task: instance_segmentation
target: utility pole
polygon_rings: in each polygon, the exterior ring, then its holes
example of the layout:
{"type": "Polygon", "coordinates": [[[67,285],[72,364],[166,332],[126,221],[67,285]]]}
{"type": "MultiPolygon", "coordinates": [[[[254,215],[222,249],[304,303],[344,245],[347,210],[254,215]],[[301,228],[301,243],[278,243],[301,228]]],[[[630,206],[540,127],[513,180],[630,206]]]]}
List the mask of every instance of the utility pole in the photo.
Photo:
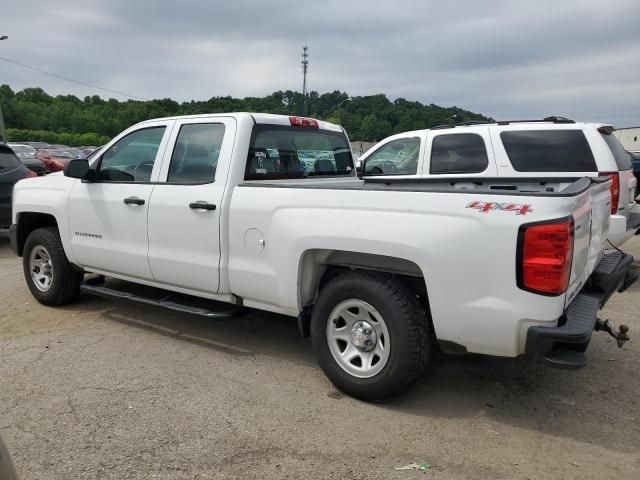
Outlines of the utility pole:
{"type": "Polygon", "coordinates": [[[302,61],[301,61],[303,76],[303,113],[306,117],[307,113],[307,77],[309,61],[308,47],[303,45],[302,61]]]}
{"type": "MultiPolygon", "coordinates": [[[[7,142],[5,130],[5,128],[3,116],[1,108],[0,109],[0,140],[1,142],[6,144],[7,142]]],[[[9,36],[5,35],[1,35],[3,36],[0,36],[0,40],[7,40],[9,36]]]]}

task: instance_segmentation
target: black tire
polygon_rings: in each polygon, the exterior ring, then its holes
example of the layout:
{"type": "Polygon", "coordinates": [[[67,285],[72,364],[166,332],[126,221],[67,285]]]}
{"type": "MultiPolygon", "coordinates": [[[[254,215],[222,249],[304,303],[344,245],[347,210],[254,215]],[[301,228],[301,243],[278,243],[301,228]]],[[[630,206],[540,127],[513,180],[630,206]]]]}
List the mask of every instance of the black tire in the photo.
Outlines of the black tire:
{"type": "Polygon", "coordinates": [[[312,312],[311,325],[311,339],[314,350],[321,367],[327,376],[337,388],[351,396],[367,401],[382,402],[408,389],[427,367],[433,339],[431,324],[424,306],[408,287],[391,276],[367,271],[353,271],[341,275],[329,281],[321,291],[312,312]],[[391,346],[386,364],[380,372],[369,378],[360,378],[349,373],[335,360],[328,344],[327,335],[327,327],[332,310],[342,302],[351,299],[363,301],[374,307],[382,317],[387,327],[391,346]]]}
{"type": "Polygon", "coordinates": [[[38,302],[50,306],[58,306],[72,302],[78,297],[83,276],[83,272],[79,271],[68,261],[57,229],[52,227],[35,229],[28,237],[25,243],[23,254],[23,268],[26,281],[31,292],[38,302]],[[30,261],[31,254],[37,247],[43,247],[49,255],[52,273],[52,280],[48,289],[44,291],[37,287],[31,274],[30,261]]]}

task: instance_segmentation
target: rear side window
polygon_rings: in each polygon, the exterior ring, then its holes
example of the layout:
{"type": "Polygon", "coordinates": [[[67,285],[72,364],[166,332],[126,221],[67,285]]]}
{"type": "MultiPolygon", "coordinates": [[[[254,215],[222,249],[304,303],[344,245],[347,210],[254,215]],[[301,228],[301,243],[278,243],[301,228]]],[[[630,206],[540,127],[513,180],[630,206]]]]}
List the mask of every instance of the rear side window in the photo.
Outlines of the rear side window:
{"type": "Polygon", "coordinates": [[[527,130],[525,131],[505,131],[500,134],[502,142],[513,167],[516,171],[525,172],[598,172],[593,154],[584,133],[580,130],[527,130]]]}
{"type": "Polygon", "coordinates": [[[224,124],[208,123],[206,124],[189,124],[181,126],[172,155],[167,181],[171,183],[209,183],[214,181],[219,156],[225,130],[224,124]]]}
{"type": "Polygon", "coordinates": [[[0,172],[4,172],[12,170],[20,166],[22,164],[15,155],[3,149],[0,149],[0,172]]]}
{"type": "Polygon", "coordinates": [[[614,135],[610,134],[601,134],[603,138],[609,147],[614,157],[619,171],[624,171],[632,169],[631,159],[629,154],[624,148],[618,139],[614,135]]]}
{"type": "Polygon", "coordinates": [[[350,147],[344,133],[301,127],[294,127],[274,125],[255,125],[253,131],[247,161],[245,176],[245,180],[262,180],[302,178],[317,176],[352,176],[354,170],[350,147]]]}
{"type": "Polygon", "coordinates": [[[484,141],[482,137],[476,134],[445,134],[434,137],[432,145],[430,167],[430,174],[475,173],[479,173],[484,171],[488,166],[488,160],[487,153],[484,141]]]}

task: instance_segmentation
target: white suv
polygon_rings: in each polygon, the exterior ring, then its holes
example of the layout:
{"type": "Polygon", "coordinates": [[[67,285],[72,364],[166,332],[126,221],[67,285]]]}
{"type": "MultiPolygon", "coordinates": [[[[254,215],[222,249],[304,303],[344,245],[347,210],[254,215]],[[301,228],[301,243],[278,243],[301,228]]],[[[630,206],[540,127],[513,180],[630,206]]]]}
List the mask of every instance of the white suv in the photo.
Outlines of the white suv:
{"type": "Polygon", "coordinates": [[[475,122],[407,132],[391,136],[381,141],[362,156],[363,174],[366,178],[390,176],[398,177],[467,178],[481,177],[502,178],[527,177],[542,182],[550,177],[608,176],[612,179],[611,190],[612,200],[609,240],[616,247],[627,241],[640,227],[640,210],[634,201],[636,181],[629,157],[613,133],[613,126],[591,123],[579,123],[560,117],[550,117],[540,121],[510,121],[490,123],[475,122]]]}

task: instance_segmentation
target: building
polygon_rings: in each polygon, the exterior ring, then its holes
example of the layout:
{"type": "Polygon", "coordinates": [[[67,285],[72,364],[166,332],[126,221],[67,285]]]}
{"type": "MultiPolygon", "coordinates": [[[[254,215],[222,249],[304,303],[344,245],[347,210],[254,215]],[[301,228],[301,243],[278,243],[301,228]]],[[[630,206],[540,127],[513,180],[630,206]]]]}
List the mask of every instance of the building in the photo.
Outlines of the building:
{"type": "Polygon", "coordinates": [[[635,152],[640,152],[640,126],[635,127],[630,127],[617,129],[614,134],[619,140],[625,149],[625,150],[635,152]]]}

